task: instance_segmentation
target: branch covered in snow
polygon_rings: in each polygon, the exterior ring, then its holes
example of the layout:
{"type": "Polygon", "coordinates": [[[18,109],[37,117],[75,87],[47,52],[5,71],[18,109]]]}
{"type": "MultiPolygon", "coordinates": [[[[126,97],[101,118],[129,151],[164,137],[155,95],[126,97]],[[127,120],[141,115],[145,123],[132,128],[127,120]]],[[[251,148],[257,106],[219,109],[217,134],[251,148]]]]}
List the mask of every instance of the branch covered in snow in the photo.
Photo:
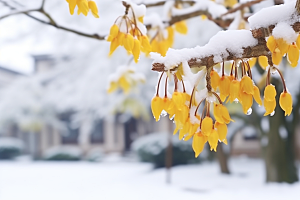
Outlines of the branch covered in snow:
{"type": "Polygon", "coordinates": [[[300,23],[299,16],[296,12],[294,2],[278,6],[274,6],[266,9],[263,9],[249,18],[250,27],[254,30],[238,30],[222,31],[212,37],[209,43],[202,47],[198,46],[192,49],[173,50],[169,50],[166,56],[162,57],[156,54],[152,54],[152,58],[154,59],[152,70],[159,71],[176,70],[176,66],[185,61],[187,61],[190,67],[198,67],[203,66],[212,67],[216,64],[225,61],[244,59],[261,56],[267,56],[269,65],[273,67],[272,57],[271,53],[266,44],[265,38],[271,35],[277,24],[281,23],[285,23],[292,27],[295,32],[300,32],[300,23]],[[283,13],[280,15],[277,13],[283,13]]]}

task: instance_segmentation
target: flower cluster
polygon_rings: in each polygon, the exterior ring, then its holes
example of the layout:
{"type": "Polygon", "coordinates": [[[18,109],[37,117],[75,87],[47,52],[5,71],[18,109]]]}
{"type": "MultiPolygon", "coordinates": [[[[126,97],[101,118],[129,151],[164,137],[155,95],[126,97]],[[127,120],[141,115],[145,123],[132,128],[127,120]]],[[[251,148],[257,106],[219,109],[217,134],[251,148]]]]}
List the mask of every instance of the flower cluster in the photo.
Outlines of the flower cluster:
{"type": "Polygon", "coordinates": [[[243,108],[243,111],[246,115],[251,109],[253,102],[253,98],[260,105],[262,105],[262,101],[260,97],[260,93],[258,87],[254,83],[252,79],[251,66],[249,62],[241,60],[241,62],[234,62],[232,63],[230,75],[225,75],[224,70],[224,63],[223,65],[221,78],[219,75],[213,68],[210,73],[211,81],[211,86],[215,92],[219,88],[220,95],[221,101],[224,102],[227,97],[230,102],[236,101],[240,102],[243,108]],[[241,77],[239,77],[238,69],[241,69],[241,77]]]}
{"type": "MultiPolygon", "coordinates": [[[[298,35],[297,40],[293,42],[290,44],[282,38],[275,38],[274,36],[270,36],[267,41],[267,46],[272,53],[272,60],[275,65],[279,65],[281,62],[283,56],[287,55],[287,59],[290,64],[292,67],[296,67],[298,64],[299,55],[300,43],[300,35],[298,35]]],[[[259,63],[262,68],[265,69],[269,64],[266,56],[260,56],[259,59],[259,63]]]]}
{"type": "MultiPolygon", "coordinates": [[[[192,146],[196,157],[201,153],[206,142],[210,144],[210,149],[216,151],[217,147],[219,141],[227,144],[227,126],[232,120],[227,109],[223,103],[228,102],[239,102],[242,106],[244,114],[251,114],[252,109],[253,99],[260,105],[264,105],[266,111],[264,116],[273,114],[276,106],[276,90],[274,86],[270,84],[270,80],[271,72],[278,72],[282,80],[284,90],[281,94],[279,100],[280,107],[285,111],[285,115],[290,115],[292,111],[292,98],[285,85],[281,72],[274,66],[268,66],[267,83],[264,92],[264,98],[262,103],[260,91],[252,79],[251,67],[255,64],[256,59],[250,59],[248,60],[236,60],[232,62],[230,72],[227,76],[225,73],[225,64],[222,65],[221,74],[217,73],[215,67],[208,67],[199,71],[206,74],[206,88],[202,90],[198,91],[198,85],[199,81],[191,84],[193,86],[191,92],[187,92],[183,79],[185,75],[186,69],[184,71],[182,64],[172,69],[167,71],[164,90],[164,96],[159,95],[160,85],[164,72],[161,75],[158,82],[157,91],[151,102],[151,107],[154,118],[158,121],[163,110],[169,114],[170,119],[173,119],[176,126],[173,134],[179,133],[179,139],[188,140],[193,137],[193,141],[192,146]],[[174,89],[172,96],[167,94],[168,80],[174,76],[174,89]],[[201,114],[197,113],[203,103],[201,114]]],[[[200,80],[202,78],[197,78],[194,80],[200,80]]]]}
{"type": "MultiPolygon", "coordinates": [[[[178,69],[174,76],[175,87],[172,96],[168,98],[167,91],[167,84],[168,76],[166,76],[165,89],[165,93],[164,97],[159,97],[159,88],[163,73],[162,74],[158,82],[157,91],[151,102],[151,106],[152,112],[156,120],[158,121],[163,110],[169,114],[171,120],[173,117],[176,127],[173,134],[179,133],[179,139],[183,139],[186,141],[193,137],[192,147],[195,153],[196,158],[203,150],[205,143],[208,142],[210,146],[210,149],[216,151],[219,140],[227,144],[226,136],[227,134],[227,124],[234,120],[232,120],[227,109],[222,103],[218,94],[212,91],[206,91],[204,96],[198,101],[196,97],[204,91],[198,91],[195,86],[190,95],[186,91],[185,86],[180,73],[177,72],[182,71],[182,69],[178,69]],[[201,115],[198,114],[199,106],[204,103],[203,109],[201,115]],[[183,91],[179,91],[178,84],[182,84],[183,91]],[[211,118],[210,107],[213,106],[213,116],[211,118]]],[[[182,68],[182,66],[178,67],[182,68]]]]}
{"type": "Polygon", "coordinates": [[[118,17],[114,24],[111,28],[107,41],[111,42],[109,56],[116,50],[118,46],[123,46],[129,54],[132,54],[135,62],[138,62],[139,57],[141,51],[147,54],[151,51],[151,48],[148,37],[146,35],[146,28],[143,24],[143,19],[145,12],[145,7],[144,5],[138,6],[134,4],[128,4],[124,2],[123,3],[126,8],[125,15],[118,17]],[[135,12],[135,10],[144,10],[144,11],[140,12],[135,12]]]}
{"type": "Polygon", "coordinates": [[[145,78],[142,74],[135,72],[135,70],[127,66],[122,66],[124,67],[119,67],[116,73],[110,75],[109,80],[110,80],[109,87],[107,91],[109,93],[111,93],[115,91],[120,88],[120,89],[124,91],[125,94],[128,94],[130,90],[131,89],[139,83],[143,83],[145,82],[145,78]]]}
{"type": "Polygon", "coordinates": [[[87,15],[90,10],[95,18],[99,18],[97,5],[96,5],[95,1],[91,0],[66,0],[69,4],[69,10],[71,15],[73,15],[75,9],[77,5],[78,9],[78,12],[77,10],[78,16],[81,13],[87,16],[87,15]]]}

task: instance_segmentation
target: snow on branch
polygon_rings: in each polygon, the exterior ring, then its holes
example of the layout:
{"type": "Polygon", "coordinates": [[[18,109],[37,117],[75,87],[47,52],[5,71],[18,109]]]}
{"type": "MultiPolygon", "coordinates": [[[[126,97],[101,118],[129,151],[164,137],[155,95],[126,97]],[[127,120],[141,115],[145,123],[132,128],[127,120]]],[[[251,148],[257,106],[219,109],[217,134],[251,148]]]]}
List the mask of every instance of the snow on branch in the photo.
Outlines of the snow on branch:
{"type": "Polygon", "coordinates": [[[249,18],[250,27],[256,28],[252,30],[239,30],[221,31],[211,38],[208,44],[202,47],[197,46],[196,48],[177,50],[169,49],[165,57],[159,55],[154,53],[151,55],[154,60],[152,66],[153,66],[152,70],[159,71],[176,70],[176,66],[185,61],[187,61],[190,67],[197,67],[204,66],[211,67],[216,64],[225,61],[250,58],[252,57],[267,56],[270,67],[273,65],[270,51],[267,47],[265,38],[271,35],[273,30],[278,23],[285,23],[292,27],[296,33],[300,31],[300,22],[299,15],[296,11],[295,6],[295,2],[284,4],[263,9],[249,18]],[[282,13],[279,16],[278,13],[282,13]]]}

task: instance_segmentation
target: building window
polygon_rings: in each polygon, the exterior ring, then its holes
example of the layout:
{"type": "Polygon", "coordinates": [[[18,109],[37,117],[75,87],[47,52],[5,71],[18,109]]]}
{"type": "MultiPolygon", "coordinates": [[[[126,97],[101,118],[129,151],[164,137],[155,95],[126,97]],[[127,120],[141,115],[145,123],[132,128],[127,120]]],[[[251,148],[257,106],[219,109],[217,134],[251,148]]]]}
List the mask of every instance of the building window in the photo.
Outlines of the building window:
{"type": "Polygon", "coordinates": [[[90,136],[90,141],[92,144],[103,143],[104,141],[104,121],[102,120],[98,120],[100,121],[95,122],[93,129],[90,136]]]}

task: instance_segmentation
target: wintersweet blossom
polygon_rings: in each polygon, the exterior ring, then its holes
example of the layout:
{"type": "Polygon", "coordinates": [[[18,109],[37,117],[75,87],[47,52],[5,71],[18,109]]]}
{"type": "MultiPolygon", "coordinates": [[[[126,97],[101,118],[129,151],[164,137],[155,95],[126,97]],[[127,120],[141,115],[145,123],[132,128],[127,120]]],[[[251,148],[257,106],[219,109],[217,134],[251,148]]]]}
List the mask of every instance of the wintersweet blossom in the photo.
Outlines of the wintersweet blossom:
{"type": "Polygon", "coordinates": [[[95,2],[96,1],[90,0],[66,0],[69,4],[69,11],[72,16],[77,5],[78,9],[78,12],[77,10],[78,16],[81,13],[87,16],[87,15],[90,9],[94,17],[99,18],[98,12],[98,8],[95,2]]]}
{"type": "Polygon", "coordinates": [[[292,111],[292,98],[291,94],[285,91],[283,92],[282,92],[280,96],[279,103],[280,107],[285,111],[285,116],[290,115],[292,111]]]}

